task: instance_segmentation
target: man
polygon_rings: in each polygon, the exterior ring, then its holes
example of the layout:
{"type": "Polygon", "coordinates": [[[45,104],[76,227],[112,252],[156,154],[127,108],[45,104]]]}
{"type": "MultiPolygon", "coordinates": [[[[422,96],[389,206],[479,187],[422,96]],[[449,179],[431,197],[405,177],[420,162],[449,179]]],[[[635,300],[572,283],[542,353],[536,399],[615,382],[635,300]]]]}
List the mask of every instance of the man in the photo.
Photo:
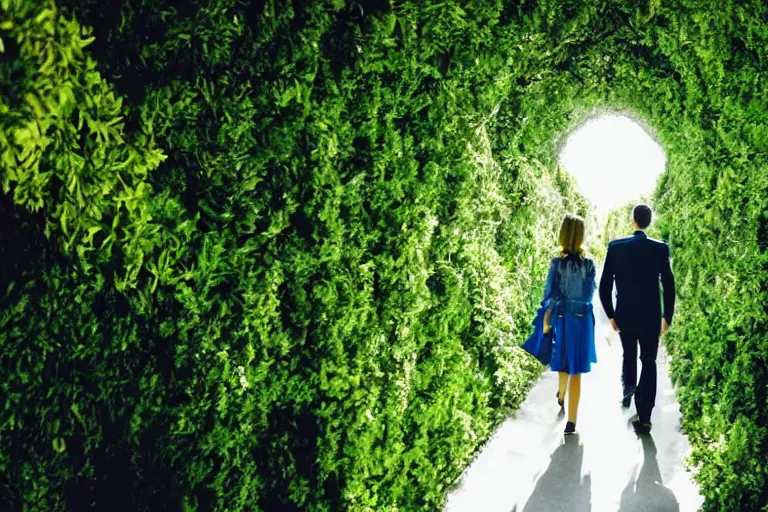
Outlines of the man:
{"type": "Polygon", "coordinates": [[[657,384],[656,360],[660,336],[667,331],[672,322],[675,300],[675,286],[670,264],[669,248],[666,243],[648,238],[644,231],[651,224],[652,210],[648,205],[640,204],[633,209],[633,225],[637,231],[631,236],[615,240],[609,244],[599,288],[600,301],[614,330],[619,332],[623,348],[622,382],[623,386],[623,407],[629,407],[631,399],[634,394],[637,414],[631,419],[637,434],[647,434],[651,428],[651,413],[655,403],[657,384]],[[639,343],[642,368],[639,384],[637,380],[637,353],[639,343]],[[663,290],[664,309],[662,314],[659,285],[660,277],[663,290]],[[612,295],[615,280],[617,295],[615,310],[612,295]]]}

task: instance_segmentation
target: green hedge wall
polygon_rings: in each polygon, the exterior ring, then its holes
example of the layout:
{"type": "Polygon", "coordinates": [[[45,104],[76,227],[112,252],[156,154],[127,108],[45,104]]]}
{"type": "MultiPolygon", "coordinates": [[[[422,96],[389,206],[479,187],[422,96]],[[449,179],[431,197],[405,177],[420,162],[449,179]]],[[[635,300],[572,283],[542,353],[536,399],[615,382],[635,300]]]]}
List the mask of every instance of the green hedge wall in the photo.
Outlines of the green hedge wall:
{"type": "Polygon", "coordinates": [[[433,510],[494,425],[520,402],[540,367],[516,347],[526,333],[546,269],[558,219],[576,199],[570,180],[521,157],[513,164],[520,178],[505,181],[473,92],[492,69],[438,70],[440,55],[459,32],[466,33],[462,60],[473,61],[471,46],[489,38],[478,31],[493,8],[466,28],[458,18],[439,27],[444,38],[425,43],[414,29],[430,15],[419,11],[363,17],[359,6],[319,3],[291,8],[202,2],[182,7],[156,2],[71,5],[100,41],[82,53],[92,35],[51,3],[11,2],[5,5],[2,38],[9,65],[3,67],[3,181],[10,198],[3,217],[44,257],[26,259],[9,245],[2,250],[17,260],[0,317],[3,366],[12,370],[3,385],[1,502],[40,510],[108,508],[208,510],[433,510]],[[506,257],[502,248],[521,241],[534,250],[506,257]],[[552,208],[543,213],[535,209],[541,198],[552,208]],[[117,97],[101,73],[119,88],[117,97]],[[439,86],[443,74],[454,86],[439,86]],[[358,43],[377,50],[360,53],[358,43]]]}
{"type": "MultiPolygon", "coordinates": [[[[768,199],[766,96],[763,84],[768,12],[762,2],[680,2],[674,5],[630,1],[447,2],[198,0],[183,3],[156,0],[60,1],[3,0],[0,22],[0,173],[4,230],[3,259],[14,262],[4,274],[0,334],[4,405],[0,413],[0,502],[36,510],[102,508],[220,510],[435,510],[451,484],[503,415],[518,405],[539,369],[517,346],[527,334],[562,213],[575,210],[595,222],[588,205],[556,165],[556,150],[568,131],[602,108],[646,118],[666,150],[669,165],[657,193],[661,236],[671,243],[680,290],[678,314],[667,341],[706,510],[758,511],[767,504],[767,363],[768,199]]],[[[598,254],[603,240],[593,228],[589,244],[598,254]]]]}

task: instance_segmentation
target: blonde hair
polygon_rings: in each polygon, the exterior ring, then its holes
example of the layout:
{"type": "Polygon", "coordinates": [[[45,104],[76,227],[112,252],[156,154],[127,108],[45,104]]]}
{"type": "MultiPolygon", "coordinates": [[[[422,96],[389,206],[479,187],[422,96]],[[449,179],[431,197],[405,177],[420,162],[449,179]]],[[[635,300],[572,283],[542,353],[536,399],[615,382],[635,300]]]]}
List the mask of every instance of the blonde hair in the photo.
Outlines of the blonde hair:
{"type": "Polygon", "coordinates": [[[582,244],[584,240],[585,224],[583,218],[575,215],[566,214],[562,222],[559,237],[559,242],[561,249],[561,254],[564,255],[572,254],[577,255],[583,255],[582,244]]]}

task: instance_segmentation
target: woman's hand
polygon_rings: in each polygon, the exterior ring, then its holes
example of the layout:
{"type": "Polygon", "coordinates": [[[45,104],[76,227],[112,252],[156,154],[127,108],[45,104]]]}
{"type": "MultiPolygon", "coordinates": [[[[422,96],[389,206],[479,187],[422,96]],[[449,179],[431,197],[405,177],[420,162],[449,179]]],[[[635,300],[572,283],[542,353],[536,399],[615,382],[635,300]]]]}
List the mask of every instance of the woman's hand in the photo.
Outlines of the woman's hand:
{"type": "Polygon", "coordinates": [[[543,320],[543,332],[544,334],[548,334],[551,329],[550,319],[551,319],[552,310],[550,309],[545,312],[543,320]]]}

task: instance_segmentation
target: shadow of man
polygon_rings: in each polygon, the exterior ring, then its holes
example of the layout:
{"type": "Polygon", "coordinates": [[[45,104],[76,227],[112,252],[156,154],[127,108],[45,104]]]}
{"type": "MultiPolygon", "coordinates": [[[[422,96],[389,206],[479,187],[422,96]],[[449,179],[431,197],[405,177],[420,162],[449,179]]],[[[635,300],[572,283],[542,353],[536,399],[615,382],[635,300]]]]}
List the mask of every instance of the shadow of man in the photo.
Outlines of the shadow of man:
{"type": "Polygon", "coordinates": [[[591,479],[590,475],[581,476],[581,471],[584,453],[584,448],[577,435],[575,436],[566,436],[564,441],[553,453],[547,470],[538,480],[534,490],[525,505],[523,512],[542,512],[566,510],[570,512],[591,512],[591,479]]]}
{"type": "Polygon", "coordinates": [[[663,485],[657,458],[657,451],[653,438],[649,435],[643,435],[642,439],[644,458],[643,464],[636,479],[632,476],[623,491],[621,497],[619,512],[680,512],[680,506],[673,492],[663,485]]]}

